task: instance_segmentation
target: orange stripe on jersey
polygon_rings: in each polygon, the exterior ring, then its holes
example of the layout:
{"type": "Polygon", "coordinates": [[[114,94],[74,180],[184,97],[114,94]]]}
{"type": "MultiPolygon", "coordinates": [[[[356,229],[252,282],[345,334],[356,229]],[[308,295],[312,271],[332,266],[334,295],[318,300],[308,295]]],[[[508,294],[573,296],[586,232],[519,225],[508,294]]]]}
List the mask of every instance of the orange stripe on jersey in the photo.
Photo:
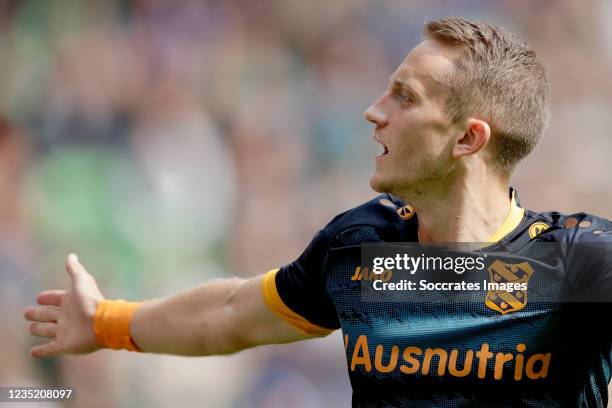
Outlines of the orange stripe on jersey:
{"type": "Polygon", "coordinates": [[[300,315],[291,310],[283,301],[278,292],[275,281],[275,277],[279,269],[268,271],[264,276],[262,282],[262,288],[265,301],[269,308],[302,333],[311,336],[325,336],[333,332],[333,330],[316,325],[310,322],[300,315]]]}

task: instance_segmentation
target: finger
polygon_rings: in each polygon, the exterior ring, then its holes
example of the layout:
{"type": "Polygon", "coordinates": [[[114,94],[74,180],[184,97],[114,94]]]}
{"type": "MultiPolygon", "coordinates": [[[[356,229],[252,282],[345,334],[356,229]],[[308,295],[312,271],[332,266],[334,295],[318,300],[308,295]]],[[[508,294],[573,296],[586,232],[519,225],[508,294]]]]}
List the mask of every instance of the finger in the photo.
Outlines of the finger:
{"type": "Polygon", "coordinates": [[[57,323],[31,323],[30,328],[30,333],[36,336],[41,337],[52,338],[56,337],[57,327],[57,323]]]}
{"type": "Polygon", "coordinates": [[[60,306],[61,300],[63,296],[68,292],[64,290],[47,290],[39,293],[36,299],[37,303],[41,305],[60,306]]]}
{"type": "Polygon", "coordinates": [[[30,356],[35,358],[48,357],[52,357],[59,354],[61,351],[59,344],[55,341],[51,341],[44,344],[32,347],[29,352],[30,356]]]}
{"type": "Polygon", "coordinates": [[[58,320],[60,313],[59,308],[52,306],[29,306],[24,310],[24,315],[27,320],[38,322],[55,322],[58,320]]]}

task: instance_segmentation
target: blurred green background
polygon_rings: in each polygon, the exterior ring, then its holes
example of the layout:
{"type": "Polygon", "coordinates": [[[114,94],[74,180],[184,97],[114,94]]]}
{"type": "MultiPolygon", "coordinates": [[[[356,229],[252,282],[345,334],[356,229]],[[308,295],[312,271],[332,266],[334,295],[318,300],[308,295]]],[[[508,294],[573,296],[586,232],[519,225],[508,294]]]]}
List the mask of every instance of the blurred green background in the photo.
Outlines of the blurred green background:
{"type": "Polygon", "coordinates": [[[553,113],[550,127],[536,151],[523,163],[513,180],[525,207],[536,210],[584,211],[611,218],[612,129],[612,3],[604,1],[556,0],[445,1],[355,0],[312,1],[294,0],[220,1],[104,0],[0,0],[0,291],[1,385],[72,385],[78,388],[75,406],[342,407],[350,404],[350,391],[340,336],[283,346],[265,347],[228,357],[192,359],[102,351],[90,356],[32,361],[26,351],[37,341],[28,335],[22,311],[42,288],[64,288],[69,284],[63,265],[67,252],[76,251],[108,298],[140,299],[165,295],[215,277],[256,275],[295,259],[313,236],[332,216],[372,197],[368,180],[378,148],[371,137],[371,127],[362,117],[364,109],[385,89],[390,73],[419,40],[422,22],[452,14],[497,23],[520,34],[533,46],[546,65],[553,89],[553,113]]]}

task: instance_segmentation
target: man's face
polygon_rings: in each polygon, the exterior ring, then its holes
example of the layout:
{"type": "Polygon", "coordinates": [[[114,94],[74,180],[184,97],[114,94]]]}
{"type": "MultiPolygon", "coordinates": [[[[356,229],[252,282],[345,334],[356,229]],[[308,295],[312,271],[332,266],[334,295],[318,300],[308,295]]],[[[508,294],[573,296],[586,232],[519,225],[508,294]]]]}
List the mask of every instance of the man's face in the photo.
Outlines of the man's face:
{"type": "Polygon", "coordinates": [[[432,40],[426,40],[415,47],[407,56],[390,78],[389,88],[365,111],[365,118],[375,125],[374,134],[375,139],[384,146],[384,152],[375,158],[375,169],[370,181],[371,187],[378,192],[387,192],[398,195],[404,193],[424,191],[426,187],[445,182],[454,167],[455,162],[451,156],[452,148],[458,133],[463,131],[456,125],[452,124],[450,118],[444,113],[444,104],[447,88],[443,81],[444,76],[453,65],[452,61],[458,54],[459,50],[444,45],[432,40]]]}

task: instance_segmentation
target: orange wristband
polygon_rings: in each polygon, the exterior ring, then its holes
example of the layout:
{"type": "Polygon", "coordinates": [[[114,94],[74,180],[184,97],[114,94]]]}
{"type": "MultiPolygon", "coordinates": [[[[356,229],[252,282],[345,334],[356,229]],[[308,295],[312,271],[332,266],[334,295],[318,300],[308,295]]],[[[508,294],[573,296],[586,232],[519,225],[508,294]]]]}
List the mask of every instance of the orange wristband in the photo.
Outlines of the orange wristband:
{"type": "Polygon", "coordinates": [[[102,347],[114,349],[125,349],[129,351],[141,351],[131,337],[129,330],[130,323],[135,312],[141,303],[139,302],[128,302],[121,300],[110,301],[105,300],[98,303],[93,320],[93,327],[97,343],[102,347]]]}

